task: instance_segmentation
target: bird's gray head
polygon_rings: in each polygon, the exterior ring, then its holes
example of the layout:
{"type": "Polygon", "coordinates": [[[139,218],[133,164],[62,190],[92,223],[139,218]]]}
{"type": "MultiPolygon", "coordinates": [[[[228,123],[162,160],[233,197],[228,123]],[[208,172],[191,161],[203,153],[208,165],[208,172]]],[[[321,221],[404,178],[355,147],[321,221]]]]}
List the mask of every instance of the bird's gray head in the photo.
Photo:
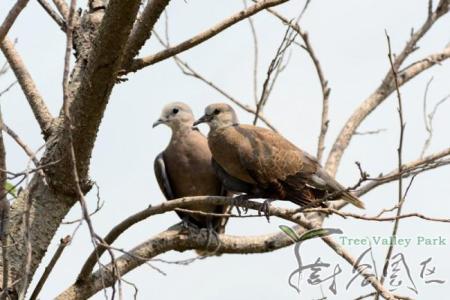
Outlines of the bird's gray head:
{"type": "Polygon", "coordinates": [[[231,106],[227,104],[223,103],[217,103],[215,104],[211,104],[206,107],[204,116],[197,120],[194,124],[195,125],[202,123],[207,123],[210,127],[213,130],[225,127],[231,126],[238,123],[238,120],[235,112],[231,106]]]}
{"type": "Polygon", "coordinates": [[[161,124],[165,124],[173,130],[177,130],[187,128],[191,128],[194,122],[194,117],[192,112],[190,108],[187,104],[180,102],[174,102],[166,105],[163,109],[160,117],[157,121],[153,123],[153,128],[161,124]]]}

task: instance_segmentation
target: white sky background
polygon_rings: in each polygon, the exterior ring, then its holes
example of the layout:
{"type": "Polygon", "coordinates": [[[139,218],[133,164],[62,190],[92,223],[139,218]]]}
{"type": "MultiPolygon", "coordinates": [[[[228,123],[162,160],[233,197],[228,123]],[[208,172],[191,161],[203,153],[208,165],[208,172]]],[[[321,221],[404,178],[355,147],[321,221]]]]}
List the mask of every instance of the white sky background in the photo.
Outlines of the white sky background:
{"type": "MultiPolygon", "coordinates": [[[[151,126],[165,104],[172,101],[183,101],[191,105],[196,116],[200,116],[207,104],[226,100],[220,95],[199,81],[182,75],[171,59],[129,75],[129,81],[118,85],[114,89],[100,129],[91,164],[91,178],[100,185],[104,208],[92,218],[96,232],[103,236],[119,221],[151,204],[155,205],[164,200],[153,174],[153,159],[169,142],[170,130],[162,127],[152,130],[151,126]]],[[[331,88],[330,107],[330,127],[326,142],[326,154],[345,121],[356,107],[378,86],[389,67],[385,29],[390,33],[394,53],[400,51],[409,36],[411,27],[419,27],[426,18],[427,1],[313,1],[300,23],[310,34],[311,42],[320,59],[331,88]]],[[[145,265],[124,276],[139,287],[139,299],[175,299],[181,296],[190,299],[291,299],[298,299],[299,295],[287,284],[288,274],[297,267],[292,248],[288,247],[269,254],[247,255],[224,255],[196,262],[188,266],[155,264],[167,273],[165,277],[145,265]]],[[[290,64],[281,74],[264,113],[283,134],[301,148],[315,154],[320,124],[321,92],[316,74],[307,53],[294,44],[290,64]]],[[[53,114],[57,115],[62,104],[62,77],[65,36],[34,0],[30,2],[8,35],[18,39],[17,47],[53,114]]],[[[194,68],[244,103],[252,105],[253,46],[248,21],[243,21],[197,47],[180,55],[194,68]]],[[[367,172],[373,176],[396,168],[396,150],[399,130],[396,98],[391,96],[362,125],[358,131],[388,129],[380,135],[355,136],[343,159],[337,177],[344,185],[353,185],[360,175],[353,161],[360,161],[367,172]]],[[[399,236],[415,239],[420,236],[447,238],[447,246],[395,248],[406,256],[419,293],[417,297],[404,287],[398,292],[421,299],[427,299],[450,292],[450,282],[440,285],[424,285],[419,276],[420,262],[432,255],[438,279],[450,279],[448,225],[410,219],[401,221],[399,236]]],[[[420,75],[401,89],[406,123],[404,162],[418,158],[427,135],[424,127],[422,111],[423,95],[427,81],[434,76],[429,95],[429,108],[450,92],[450,64],[446,62],[420,75]]],[[[171,43],[177,43],[209,27],[242,8],[242,1],[189,1],[172,1],[168,8],[171,43]]],[[[450,167],[445,167],[417,177],[404,206],[404,212],[417,212],[436,217],[449,217],[450,167]]],[[[83,262],[92,250],[87,229],[83,226],[63,255],[41,293],[41,299],[50,299],[73,283],[83,262]]],[[[4,120],[35,150],[42,144],[38,127],[20,87],[16,86],[1,99],[4,120]]],[[[361,289],[359,278],[346,293],[345,286],[351,277],[351,267],[318,239],[303,245],[302,256],[305,263],[313,263],[319,255],[333,266],[339,262],[344,274],[337,278],[338,296],[332,296],[328,289],[330,282],[323,284],[323,290],[330,299],[349,299],[373,291],[370,286],[361,289]]],[[[261,90],[266,70],[285,32],[285,27],[268,13],[263,12],[254,17],[259,41],[259,90],[261,90]]],[[[152,218],[133,227],[116,242],[114,246],[129,249],[179,221],[174,213],[152,218]]],[[[347,237],[390,236],[392,224],[364,222],[332,216],[325,225],[341,227],[347,237]]],[[[450,40],[450,19],[448,15],[439,21],[420,43],[420,47],[405,64],[443,49],[450,40]]],[[[227,233],[242,235],[259,234],[277,231],[278,225],[287,223],[272,218],[269,225],[264,218],[230,220],[227,233]]],[[[397,200],[397,186],[394,182],[364,196],[368,214],[376,214],[380,209],[393,206],[397,200]]],[[[435,133],[429,153],[449,147],[449,123],[450,101],[437,112],[434,123],[435,133]]],[[[21,171],[27,163],[27,157],[10,139],[6,138],[8,170],[21,171]]],[[[291,1],[275,9],[289,18],[296,18],[305,1],[291,1]]],[[[321,297],[320,287],[305,284],[309,273],[304,274],[301,299],[317,299],[321,297]]],[[[52,255],[61,237],[72,233],[74,226],[63,225],[57,232],[48,253],[52,255]]],[[[373,248],[380,272],[387,247],[378,246],[373,248]]],[[[164,259],[178,260],[193,257],[193,252],[163,254],[164,259]]],[[[156,40],[152,39],[141,51],[142,56],[161,48],[156,40]]],[[[14,80],[13,73],[0,77],[0,90],[14,80]]],[[[1,19],[14,1],[1,1],[0,12],[1,19]]],[[[66,219],[80,218],[81,210],[76,204],[66,219]]],[[[33,286],[51,257],[46,256],[34,278],[33,286]]],[[[236,109],[243,124],[252,120],[248,113],[236,109]]],[[[90,207],[95,208],[95,189],[86,196],[90,207]]],[[[125,299],[132,298],[133,288],[124,284],[125,299]]],[[[348,247],[355,256],[360,254],[366,247],[348,247]]],[[[162,32],[164,23],[162,18],[157,25],[158,32],[162,32]]],[[[99,292],[93,299],[104,299],[103,294],[99,292]]],[[[323,276],[333,271],[331,267],[323,276]]]]}

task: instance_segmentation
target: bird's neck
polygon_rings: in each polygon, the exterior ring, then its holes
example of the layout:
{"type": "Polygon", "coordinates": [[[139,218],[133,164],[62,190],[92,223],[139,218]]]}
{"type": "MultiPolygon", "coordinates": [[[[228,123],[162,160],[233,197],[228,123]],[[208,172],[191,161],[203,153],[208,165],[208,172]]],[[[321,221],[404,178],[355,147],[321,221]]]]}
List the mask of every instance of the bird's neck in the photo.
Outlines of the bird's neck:
{"type": "Polygon", "coordinates": [[[210,123],[210,131],[212,132],[221,131],[233,126],[237,126],[238,125],[237,123],[233,123],[221,124],[220,125],[212,123],[211,125],[210,123]]]}
{"type": "Polygon", "coordinates": [[[180,126],[182,127],[172,128],[172,139],[188,135],[193,131],[192,126],[180,126]]]}

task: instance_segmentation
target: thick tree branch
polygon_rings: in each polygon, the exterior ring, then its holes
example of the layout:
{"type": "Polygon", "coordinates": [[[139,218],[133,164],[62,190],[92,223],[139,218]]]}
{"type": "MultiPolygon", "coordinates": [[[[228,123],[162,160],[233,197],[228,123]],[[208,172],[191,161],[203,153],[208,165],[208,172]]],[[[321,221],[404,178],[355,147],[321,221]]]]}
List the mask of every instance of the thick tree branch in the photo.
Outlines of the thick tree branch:
{"type": "Polygon", "coordinates": [[[124,52],[123,67],[125,69],[127,69],[131,63],[133,58],[138,55],[139,51],[150,37],[154,26],[158,20],[160,16],[168,4],[169,4],[170,0],[150,0],[147,4],[143,11],[141,16],[136,22],[128,40],[128,42],[124,52]]]}
{"type": "Polygon", "coordinates": [[[25,7],[27,4],[29,0],[18,0],[15,4],[11,9],[5,19],[3,23],[0,27],[0,41],[1,43],[14,23],[16,19],[20,13],[25,7]]]}
{"type": "MultiPolygon", "coordinates": [[[[184,208],[206,201],[216,204],[229,202],[233,199],[231,197],[211,196],[197,196],[195,197],[187,197],[164,202],[156,206],[151,206],[127,218],[118,224],[103,238],[104,242],[110,245],[126,230],[135,224],[153,215],[160,214],[173,210],[176,208],[184,208]]],[[[98,257],[99,257],[108,249],[104,246],[101,245],[92,251],[88,258],[82,267],[77,279],[77,283],[85,280],[92,271],[95,266],[98,257]]]]}
{"type": "MultiPolygon", "coordinates": [[[[334,175],[336,172],[341,159],[345,150],[348,146],[357,129],[364,119],[388,97],[396,88],[392,81],[387,85],[383,84],[357,108],[344,126],[334,144],[327,161],[326,167],[329,173],[334,175]]],[[[401,86],[422,72],[443,61],[450,57],[450,45],[443,52],[430,55],[427,57],[414,63],[399,73],[399,86],[401,86]]]]}
{"type": "MultiPolygon", "coordinates": [[[[342,129],[335,141],[329,155],[325,166],[327,170],[331,175],[335,175],[341,159],[353,136],[356,130],[365,118],[387,98],[395,89],[394,78],[390,69],[389,69],[384,79],[379,87],[355,110],[342,129]]],[[[447,13],[449,9],[449,0],[441,0],[437,8],[421,27],[416,33],[412,35],[402,51],[394,61],[394,69],[399,69],[404,61],[412,51],[416,50],[416,44],[419,41],[438,19],[447,13]]],[[[449,58],[450,56],[450,44],[441,53],[433,54],[423,59],[418,61],[402,70],[398,72],[398,84],[401,86],[425,70],[449,58]]]]}
{"type": "Polygon", "coordinates": [[[5,38],[1,44],[1,49],[13,71],[27,99],[37,121],[46,140],[51,134],[52,127],[51,127],[53,118],[34,82],[24,63],[14,47],[14,43],[7,38],[5,38]]]}
{"type": "MultiPolygon", "coordinates": [[[[134,255],[125,255],[117,259],[117,265],[121,274],[125,274],[142,264],[147,260],[160,254],[171,250],[182,251],[203,248],[207,241],[207,236],[202,234],[194,235],[190,238],[182,234],[177,230],[169,230],[161,233],[140,245],[130,251],[134,255]]],[[[219,235],[220,253],[262,253],[271,251],[291,245],[292,241],[283,233],[276,233],[267,235],[250,237],[219,235]]],[[[81,283],[75,284],[66,290],[56,298],[60,300],[79,299],[85,299],[91,296],[103,288],[100,278],[103,277],[106,286],[111,286],[116,280],[110,272],[102,270],[94,273],[81,283]]],[[[211,241],[211,248],[218,248],[217,241],[211,241]]],[[[300,235],[304,230],[299,229],[300,235]]]]}
{"type": "MultiPolygon", "coordinates": [[[[231,198],[205,196],[203,197],[192,197],[182,198],[165,202],[159,205],[147,208],[129,217],[115,226],[103,239],[108,244],[112,244],[122,233],[135,224],[155,214],[159,214],[179,208],[186,208],[199,202],[206,201],[211,201],[211,204],[218,205],[231,200],[231,198]]],[[[402,176],[406,177],[445,165],[450,164],[450,160],[441,161],[441,159],[450,156],[450,148],[444,150],[415,161],[407,163],[402,166],[402,176]]],[[[397,168],[387,174],[377,178],[368,183],[356,191],[356,196],[361,196],[382,185],[398,179],[400,175],[397,168]]],[[[86,277],[93,269],[95,265],[97,257],[102,255],[107,248],[100,246],[91,253],[82,268],[78,277],[77,281],[83,281],[86,277]]],[[[349,204],[345,201],[340,200],[332,202],[332,208],[338,210],[349,204]]],[[[258,206],[248,206],[248,208],[254,208],[258,206]]]]}
{"type": "Polygon", "coordinates": [[[266,8],[281,4],[289,0],[263,0],[250,7],[235,14],[219,23],[207,30],[177,45],[159,52],[155,54],[141,58],[135,60],[127,71],[130,72],[134,72],[145,67],[161,61],[192,48],[205,41],[213,37],[224,30],[233,25],[249,17],[266,8]]]}
{"type": "MultiPolygon", "coordinates": [[[[95,30],[98,25],[100,30],[94,32],[85,32],[89,37],[93,37],[93,41],[85,40],[92,46],[76,50],[87,51],[77,62],[70,82],[71,114],[73,121],[72,131],[78,170],[81,180],[86,183],[90,157],[100,122],[113,86],[116,81],[116,73],[121,63],[122,54],[138,10],[140,1],[136,0],[131,1],[111,0],[103,17],[102,9],[86,13],[83,22],[92,22],[80,29],[81,33],[88,30],[95,30]],[[91,19],[89,14],[96,14],[91,19]]],[[[25,234],[29,236],[32,250],[28,268],[30,278],[26,282],[30,282],[31,278],[42,259],[58,227],[69,210],[76,202],[74,182],[70,167],[69,142],[63,119],[65,115],[61,114],[55,125],[55,129],[47,142],[41,165],[48,165],[45,171],[47,176],[45,182],[39,174],[35,174],[28,187],[14,202],[11,209],[11,234],[17,241],[24,241],[25,234]],[[32,205],[30,210],[29,225],[30,231],[26,232],[22,219],[23,213],[27,210],[28,198],[32,205]],[[58,160],[58,164],[53,163],[58,160]]],[[[11,247],[10,252],[11,259],[10,264],[11,280],[23,280],[24,261],[28,251],[22,247],[11,247]]],[[[22,282],[16,286],[22,290],[22,282]]]]}
{"type": "MultiPolygon", "coordinates": [[[[123,51],[139,7],[140,1],[136,0],[126,2],[117,0],[111,0],[106,10],[97,33],[87,54],[87,64],[82,59],[78,60],[70,82],[69,92],[70,112],[72,119],[72,136],[80,182],[85,192],[89,187],[87,180],[90,159],[100,124],[113,87],[116,82],[118,70],[121,64],[123,51]]],[[[70,152],[70,146],[69,136],[63,123],[64,113],[61,112],[58,124],[58,134],[59,138],[55,144],[49,145],[50,150],[54,147],[61,148],[49,155],[44,155],[43,164],[63,158],[59,164],[48,170],[51,184],[57,189],[72,195],[76,194],[73,184],[74,180],[67,171],[71,169],[71,162],[68,155],[59,156],[70,152]]],[[[96,9],[93,14],[99,13],[96,9]]]]}
{"type": "MultiPolygon", "coordinates": [[[[206,232],[186,235],[177,230],[167,230],[130,251],[131,255],[126,254],[116,260],[115,265],[116,270],[122,275],[130,271],[157,255],[171,250],[182,251],[193,249],[203,249],[208,239],[206,232]]],[[[275,233],[267,235],[252,237],[240,237],[220,235],[218,240],[212,242],[210,247],[218,253],[261,253],[273,251],[291,244],[283,234],[275,233]]],[[[105,268],[93,273],[82,281],[78,281],[56,298],[59,299],[84,299],[91,296],[106,286],[112,286],[117,279],[111,272],[111,264],[105,268]]],[[[381,295],[387,299],[395,300],[394,296],[382,286],[375,276],[363,268],[359,268],[355,259],[335,241],[329,237],[323,237],[324,242],[329,246],[339,255],[349,262],[381,295]]],[[[294,222],[307,229],[318,228],[295,209],[287,209],[269,206],[270,215],[275,216],[294,222]]],[[[229,201],[228,197],[189,197],[166,202],[154,208],[148,208],[152,213],[161,212],[170,206],[191,205],[195,202],[208,200],[212,203],[229,201]]],[[[252,201],[246,201],[240,204],[246,208],[256,210],[260,209],[262,204],[252,201]]],[[[143,215],[136,215],[129,220],[133,222],[143,215]]],[[[303,231],[299,227],[297,230],[303,231]]]]}

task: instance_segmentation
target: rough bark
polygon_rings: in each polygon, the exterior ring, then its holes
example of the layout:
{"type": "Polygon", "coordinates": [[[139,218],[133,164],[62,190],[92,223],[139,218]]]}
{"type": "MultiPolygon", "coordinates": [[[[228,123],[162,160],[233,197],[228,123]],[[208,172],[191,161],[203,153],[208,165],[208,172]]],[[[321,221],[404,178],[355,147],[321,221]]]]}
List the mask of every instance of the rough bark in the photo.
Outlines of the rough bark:
{"type": "MultiPolygon", "coordinates": [[[[111,0],[105,12],[101,9],[92,10],[86,14],[79,28],[78,42],[80,54],[73,72],[70,86],[72,99],[71,104],[71,111],[74,123],[72,129],[76,154],[78,171],[83,182],[85,191],[89,189],[88,180],[89,162],[99,126],[112,89],[116,81],[117,70],[121,63],[122,53],[130,32],[140,4],[139,0],[127,1],[111,0]]],[[[50,242],[63,219],[75,202],[73,183],[70,172],[68,156],[68,140],[62,121],[64,117],[61,113],[59,119],[53,123],[51,132],[41,164],[53,163],[45,169],[46,176],[45,180],[37,174],[33,177],[29,186],[14,202],[11,208],[10,232],[16,242],[22,244],[25,239],[24,213],[29,199],[31,201],[29,234],[32,250],[31,259],[29,263],[29,278],[25,282],[29,283],[34,273],[43,257],[50,242]]],[[[24,263],[27,254],[26,247],[11,247],[10,271],[11,269],[10,283],[19,280],[14,289],[20,290],[24,272],[24,263]]]]}

